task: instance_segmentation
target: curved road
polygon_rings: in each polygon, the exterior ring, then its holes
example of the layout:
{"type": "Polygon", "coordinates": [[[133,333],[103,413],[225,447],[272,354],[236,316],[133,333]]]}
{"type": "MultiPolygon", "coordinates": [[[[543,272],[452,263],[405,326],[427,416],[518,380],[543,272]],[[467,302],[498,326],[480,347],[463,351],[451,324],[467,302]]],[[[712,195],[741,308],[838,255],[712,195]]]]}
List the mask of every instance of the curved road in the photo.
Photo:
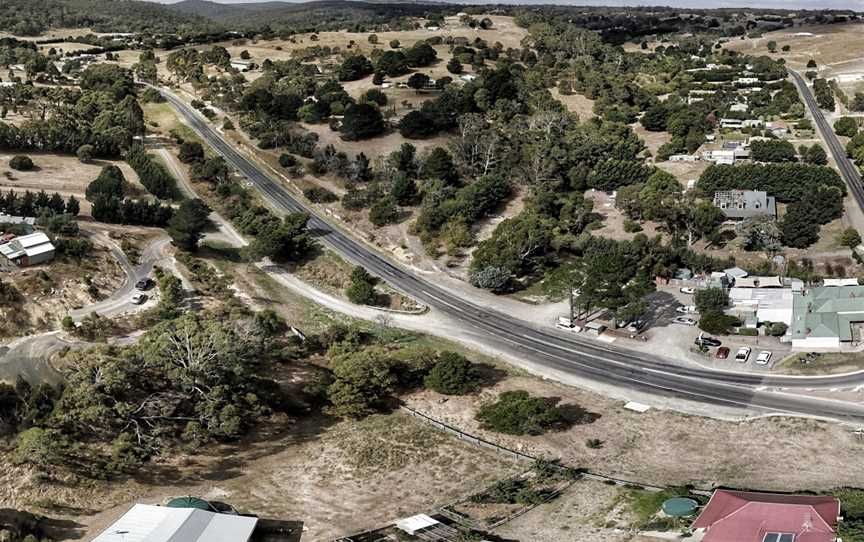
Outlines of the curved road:
{"type": "Polygon", "coordinates": [[[242,174],[274,208],[283,213],[305,212],[310,214],[309,229],[323,242],[350,260],[442,313],[482,334],[489,346],[513,352],[537,365],[552,371],[572,374],[603,384],[712,405],[754,409],[761,412],[811,416],[859,424],[864,422],[864,405],[811,397],[797,391],[812,388],[855,387],[864,383],[864,374],[811,377],[789,377],[731,373],[672,365],[658,356],[649,356],[619,347],[556,334],[550,330],[538,329],[518,319],[465,300],[461,296],[418,277],[320,217],[314,211],[298,201],[282,186],[213,129],[203,117],[168,89],[160,88],[164,96],[190,127],[242,174]]]}

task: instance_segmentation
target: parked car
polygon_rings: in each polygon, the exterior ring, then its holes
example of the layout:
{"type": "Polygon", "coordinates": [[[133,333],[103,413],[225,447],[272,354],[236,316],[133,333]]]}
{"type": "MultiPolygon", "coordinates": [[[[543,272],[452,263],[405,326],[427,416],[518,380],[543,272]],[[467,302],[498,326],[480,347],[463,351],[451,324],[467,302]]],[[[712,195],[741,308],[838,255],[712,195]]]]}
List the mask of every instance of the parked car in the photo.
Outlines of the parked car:
{"type": "Polygon", "coordinates": [[[749,358],[751,351],[751,347],[742,347],[738,349],[735,357],[736,361],[742,363],[746,363],[749,358]]]}
{"type": "Polygon", "coordinates": [[[687,306],[682,306],[676,307],[675,311],[684,314],[691,314],[697,312],[696,309],[695,305],[685,305],[687,306]]]}
{"type": "Polygon", "coordinates": [[[137,305],[141,305],[147,301],[148,297],[147,295],[138,293],[139,294],[134,294],[131,299],[131,303],[137,305]]]}
{"type": "Polygon", "coordinates": [[[682,287],[678,290],[682,293],[691,295],[695,293],[695,289],[691,287],[682,287]]]}
{"type": "Polygon", "coordinates": [[[137,289],[142,291],[150,289],[154,284],[153,280],[148,277],[146,277],[136,282],[135,286],[137,289]]]}
{"type": "Polygon", "coordinates": [[[759,365],[766,365],[769,363],[772,356],[772,352],[768,351],[761,351],[757,357],[755,363],[759,365]]]}
{"type": "Polygon", "coordinates": [[[626,330],[630,333],[638,333],[645,329],[647,325],[646,321],[639,320],[635,320],[637,321],[632,322],[627,326],[626,330]]]}
{"type": "Polygon", "coordinates": [[[694,343],[697,345],[701,345],[709,347],[719,347],[722,343],[721,341],[715,338],[711,337],[704,337],[700,335],[700,336],[695,339],[694,343]]]}
{"type": "Polygon", "coordinates": [[[715,357],[718,359],[727,359],[730,353],[730,349],[727,347],[721,347],[716,350],[715,357]]]}
{"type": "Polygon", "coordinates": [[[673,323],[690,326],[694,326],[697,322],[694,319],[681,316],[680,316],[673,319],[673,323]]]}

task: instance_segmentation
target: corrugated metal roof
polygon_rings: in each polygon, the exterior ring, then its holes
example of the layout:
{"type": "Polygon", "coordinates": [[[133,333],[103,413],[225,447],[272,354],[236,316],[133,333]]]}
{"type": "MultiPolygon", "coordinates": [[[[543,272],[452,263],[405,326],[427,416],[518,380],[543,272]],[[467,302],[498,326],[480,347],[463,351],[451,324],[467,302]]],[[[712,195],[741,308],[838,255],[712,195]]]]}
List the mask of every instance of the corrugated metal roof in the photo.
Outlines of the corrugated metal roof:
{"type": "Polygon", "coordinates": [[[257,524],[257,518],[210,512],[198,509],[165,507],[142,504],[136,504],[107,529],[91,542],[248,542],[257,524]]]}

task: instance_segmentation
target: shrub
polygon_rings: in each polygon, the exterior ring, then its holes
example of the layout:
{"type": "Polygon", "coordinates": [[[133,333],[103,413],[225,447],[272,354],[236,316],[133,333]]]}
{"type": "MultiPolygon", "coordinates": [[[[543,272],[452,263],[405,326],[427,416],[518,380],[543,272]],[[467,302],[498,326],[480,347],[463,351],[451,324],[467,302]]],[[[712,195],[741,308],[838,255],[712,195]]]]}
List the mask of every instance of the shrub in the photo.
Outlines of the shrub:
{"type": "Polygon", "coordinates": [[[92,145],[85,145],[80,146],[77,150],[76,155],[78,159],[81,163],[90,163],[94,156],[94,149],[92,145]]]}
{"type": "Polygon", "coordinates": [[[590,449],[598,449],[602,448],[602,442],[600,439],[594,438],[590,438],[586,440],[586,447],[590,449]]]}
{"type": "Polygon", "coordinates": [[[27,156],[23,155],[17,155],[10,159],[9,167],[15,170],[22,171],[30,171],[34,169],[34,164],[31,159],[27,156]]]}
{"type": "Polygon", "coordinates": [[[337,201],[338,197],[332,192],[322,187],[314,187],[303,190],[304,196],[310,201],[314,203],[331,203],[337,201]]]}
{"type": "Polygon", "coordinates": [[[838,237],[838,242],[843,246],[853,249],[861,244],[862,240],[861,236],[855,229],[850,227],[843,231],[838,237]]]}
{"type": "Polygon", "coordinates": [[[425,386],[439,393],[447,395],[463,395],[471,393],[477,390],[480,382],[480,378],[475,366],[470,361],[460,354],[452,352],[444,352],[439,356],[438,360],[427,375],[424,382],[425,386]]]}
{"type": "Polygon", "coordinates": [[[476,418],[484,429],[515,435],[538,435],[554,427],[562,422],[562,414],[559,408],[552,404],[545,398],[532,397],[527,391],[518,390],[504,392],[499,395],[497,401],[481,406],[477,413],[476,418]]]}
{"type": "Polygon", "coordinates": [[[204,159],[204,150],[201,143],[193,141],[186,141],[180,145],[178,153],[178,159],[185,164],[189,164],[193,162],[197,162],[204,159]]]}
{"type": "Polygon", "coordinates": [[[353,303],[360,305],[368,305],[373,303],[375,299],[374,283],[375,279],[361,266],[356,266],[353,270],[351,276],[350,283],[345,292],[347,298],[353,303]]]}
{"type": "Polygon", "coordinates": [[[285,153],[281,153],[278,159],[280,166],[284,168],[288,168],[296,166],[298,163],[297,159],[293,155],[285,153]]]}

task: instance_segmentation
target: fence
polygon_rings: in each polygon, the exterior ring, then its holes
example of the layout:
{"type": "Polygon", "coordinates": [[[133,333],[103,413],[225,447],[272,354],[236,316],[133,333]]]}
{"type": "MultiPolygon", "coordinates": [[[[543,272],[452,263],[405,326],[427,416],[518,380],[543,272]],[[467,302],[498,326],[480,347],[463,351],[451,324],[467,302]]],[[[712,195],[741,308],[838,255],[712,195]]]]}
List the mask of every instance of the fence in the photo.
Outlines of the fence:
{"type": "MultiPolygon", "coordinates": [[[[516,459],[534,462],[545,459],[508,448],[468,433],[436,419],[403,404],[400,408],[411,416],[418,418],[442,431],[453,435],[462,440],[478,446],[486,448],[516,459]]],[[[573,468],[579,472],[583,478],[607,482],[613,482],[617,485],[637,487],[649,491],[662,491],[668,488],[609,476],[579,468],[573,468]]],[[[692,493],[710,495],[709,491],[692,490],[692,493]]],[[[559,465],[563,468],[569,468],[564,465],[559,465]]]]}

